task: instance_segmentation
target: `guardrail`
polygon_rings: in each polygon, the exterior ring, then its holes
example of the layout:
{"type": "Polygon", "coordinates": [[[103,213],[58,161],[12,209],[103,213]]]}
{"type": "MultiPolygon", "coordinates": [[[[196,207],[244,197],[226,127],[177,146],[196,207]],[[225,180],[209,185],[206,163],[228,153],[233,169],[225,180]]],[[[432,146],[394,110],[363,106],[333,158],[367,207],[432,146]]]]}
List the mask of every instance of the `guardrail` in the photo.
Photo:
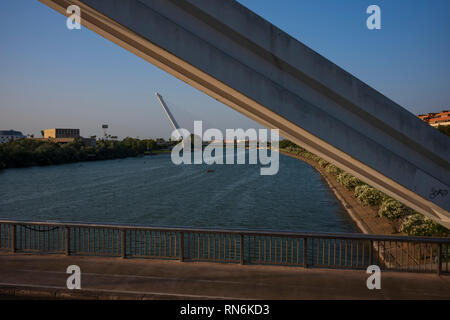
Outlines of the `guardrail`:
{"type": "Polygon", "coordinates": [[[371,265],[377,265],[383,270],[414,272],[424,272],[449,273],[450,249],[450,238],[435,238],[355,234],[308,233],[241,230],[222,230],[134,226],[45,222],[11,221],[0,220],[0,251],[49,254],[84,255],[133,258],[177,259],[181,261],[203,261],[248,264],[260,264],[347,269],[364,269],[371,265]]]}

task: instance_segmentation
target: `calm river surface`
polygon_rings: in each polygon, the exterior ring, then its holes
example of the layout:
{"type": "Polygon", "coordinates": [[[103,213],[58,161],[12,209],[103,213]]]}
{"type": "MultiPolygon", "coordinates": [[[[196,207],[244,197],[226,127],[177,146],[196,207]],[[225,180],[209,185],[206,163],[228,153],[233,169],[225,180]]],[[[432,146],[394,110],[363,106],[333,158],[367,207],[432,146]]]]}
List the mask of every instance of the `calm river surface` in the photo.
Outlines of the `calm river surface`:
{"type": "Polygon", "coordinates": [[[104,161],[78,163],[55,166],[0,170],[0,219],[14,219],[40,221],[67,221],[101,223],[136,224],[158,226],[206,227],[215,228],[238,228],[325,232],[359,232],[357,228],[320,175],[310,166],[300,161],[280,154],[280,169],[276,176],[260,176],[260,165],[173,165],[169,154],[154,156],[104,161]],[[214,169],[210,174],[206,169],[214,169]]]}

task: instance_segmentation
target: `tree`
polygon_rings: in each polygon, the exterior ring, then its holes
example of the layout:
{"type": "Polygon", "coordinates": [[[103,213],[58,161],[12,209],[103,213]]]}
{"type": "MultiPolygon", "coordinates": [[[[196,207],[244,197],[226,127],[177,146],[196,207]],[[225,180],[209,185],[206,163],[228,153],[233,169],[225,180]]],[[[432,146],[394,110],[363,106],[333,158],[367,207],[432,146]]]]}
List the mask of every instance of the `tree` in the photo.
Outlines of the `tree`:
{"type": "Polygon", "coordinates": [[[450,136],[450,125],[445,126],[439,125],[435,128],[444,134],[448,136],[450,136]]]}
{"type": "Polygon", "coordinates": [[[70,143],[64,144],[58,144],[48,140],[21,139],[0,144],[0,168],[5,168],[22,167],[36,165],[48,165],[91,160],[101,160],[121,158],[143,155],[147,150],[158,149],[162,147],[153,139],[142,140],[128,137],[121,141],[100,139],[95,146],[87,146],[82,139],[77,139],[70,143]]]}
{"type": "Polygon", "coordinates": [[[145,142],[147,151],[149,151],[157,149],[158,146],[155,140],[151,139],[149,139],[145,140],[145,142]]]}

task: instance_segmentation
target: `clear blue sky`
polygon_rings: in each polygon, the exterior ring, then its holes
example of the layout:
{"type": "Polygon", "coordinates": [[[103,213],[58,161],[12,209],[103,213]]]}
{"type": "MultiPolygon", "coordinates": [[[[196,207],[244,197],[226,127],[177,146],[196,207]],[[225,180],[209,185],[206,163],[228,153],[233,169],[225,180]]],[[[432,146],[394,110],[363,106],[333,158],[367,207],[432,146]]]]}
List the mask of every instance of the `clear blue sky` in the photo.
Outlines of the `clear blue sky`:
{"type": "MultiPolygon", "coordinates": [[[[80,128],[83,136],[101,135],[101,123],[110,123],[110,133],[117,136],[168,137],[171,131],[169,124],[153,95],[156,90],[166,97],[181,125],[190,129],[193,120],[201,118],[210,126],[221,128],[253,127],[255,123],[85,28],[80,31],[68,31],[65,26],[66,18],[35,0],[1,0],[0,8],[0,129],[15,129],[38,136],[41,129],[56,127],[80,128]]],[[[240,0],[241,3],[414,113],[437,111],[450,108],[450,0],[444,0],[344,0],[278,0],[240,0]],[[380,5],[382,13],[382,30],[371,31],[366,28],[366,8],[371,4],[380,5]]]]}

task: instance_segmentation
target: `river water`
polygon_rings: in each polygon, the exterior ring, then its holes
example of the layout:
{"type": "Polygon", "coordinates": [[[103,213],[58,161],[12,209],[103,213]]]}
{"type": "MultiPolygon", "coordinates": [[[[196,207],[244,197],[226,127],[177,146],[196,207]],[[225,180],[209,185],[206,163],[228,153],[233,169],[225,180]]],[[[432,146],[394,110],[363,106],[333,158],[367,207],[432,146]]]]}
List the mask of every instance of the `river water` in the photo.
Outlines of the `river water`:
{"type": "Polygon", "coordinates": [[[260,176],[260,165],[173,165],[169,153],[155,156],[68,164],[55,166],[0,170],[0,219],[97,223],[135,224],[157,226],[260,229],[286,231],[339,232],[359,232],[356,226],[315,169],[303,162],[280,154],[279,173],[273,176],[260,176]]]}

